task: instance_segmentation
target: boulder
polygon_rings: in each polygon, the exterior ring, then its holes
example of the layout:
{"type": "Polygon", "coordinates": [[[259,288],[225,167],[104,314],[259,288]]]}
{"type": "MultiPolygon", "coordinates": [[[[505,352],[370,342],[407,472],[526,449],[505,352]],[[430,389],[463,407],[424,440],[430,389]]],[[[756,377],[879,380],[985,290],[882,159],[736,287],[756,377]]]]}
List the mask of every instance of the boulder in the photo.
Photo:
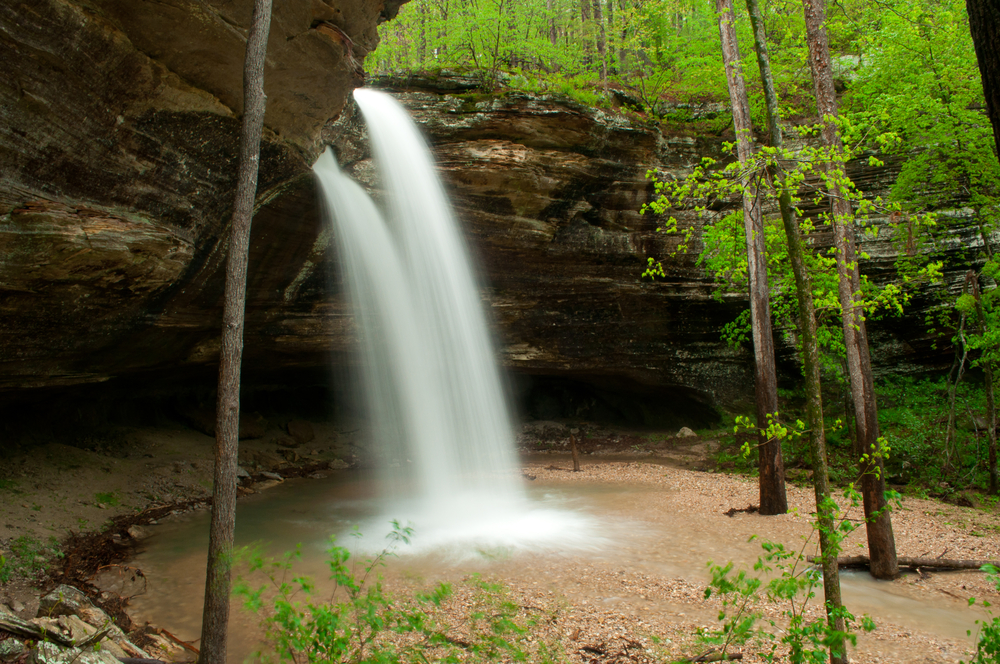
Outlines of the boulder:
{"type": "Polygon", "coordinates": [[[109,652],[105,650],[66,648],[47,642],[39,642],[31,655],[31,663],[36,664],[120,664],[119,660],[109,652]]]}
{"type": "Polygon", "coordinates": [[[686,438],[697,437],[697,433],[691,429],[687,427],[683,427],[677,432],[676,437],[679,438],[686,438]]]}
{"type": "Polygon", "coordinates": [[[16,639],[13,638],[0,641],[0,661],[5,662],[10,662],[18,660],[27,652],[27,648],[24,643],[16,639]]]}
{"type": "Polygon", "coordinates": [[[83,592],[71,586],[61,584],[40,599],[39,615],[50,617],[69,615],[80,615],[81,610],[96,608],[83,592]]]}
{"type": "Polygon", "coordinates": [[[287,433],[300,445],[310,442],[315,439],[315,433],[312,425],[308,422],[300,420],[290,420],[287,425],[287,433]]]}
{"type": "Polygon", "coordinates": [[[289,435],[287,436],[282,435],[275,438],[273,442],[277,444],[278,446],[286,448],[295,448],[299,447],[302,443],[298,440],[292,436],[289,435]]]}

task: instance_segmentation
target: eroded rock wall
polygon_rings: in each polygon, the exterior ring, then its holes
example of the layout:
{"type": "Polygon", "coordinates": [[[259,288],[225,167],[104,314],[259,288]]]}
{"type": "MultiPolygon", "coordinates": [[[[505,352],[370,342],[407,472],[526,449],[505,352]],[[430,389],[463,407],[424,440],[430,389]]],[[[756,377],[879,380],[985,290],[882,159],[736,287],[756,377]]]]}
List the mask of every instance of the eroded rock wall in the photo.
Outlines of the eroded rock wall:
{"type": "MultiPolygon", "coordinates": [[[[133,372],[212,359],[209,329],[219,321],[221,245],[232,204],[242,92],[242,62],[252,0],[31,0],[0,3],[0,260],[0,390],[94,382],[133,372]]],[[[393,16],[404,0],[285,0],[275,3],[264,79],[268,102],[260,171],[259,202],[291,196],[321,148],[323,127],[338,115],[351,90],[361,82],[360,63],[377,42],[376,23],[393,16]]],[[[266,254],[277,261],[253,276],[257,291],[285,288],[288,252],[312,251],[317,227],[306,223],[292,222],[281,233],[284,248],[266,254]]],[[[262,221],[265,233],[276,232],[262,221]]]]}
{"type": "MultiPolygon", "coordinates": [[[[235,179],[242,45],[250,0],[184,0],[170,4],[145,0],[40,0],[0,6],[0,48],[11,55],[0,76],[0,291],[0,401],[30,393],[30,389],[111,381],[140,387],[196,381],[210,387],[218,355],[226,229],[235,179]]],[[[474,254],[482,266],[483,297],[495,320],[503,360],[532,415],[598,417],[686,424],[711,418],[714,408],[747,399],[752,389],[751,353],[721,343],[719,330],[746,306],[742,297],[714,298],[711,279],[689,253],[674,253],[680,237],[656,233],[657,220],[638,213],[654,192],[645,175],[648,167],[683,175],[704,155],[718,154],[724,137],[682,129],[670,132],[557,98],[479,94],[472,80],[381,82],[407,105],[426,132],[474,254]],[[666,278],[654,282],[639,278],[648,257],[668,257],[666,278]]],[[[276,4],[266,73],[268,104],[258,206],[251,240],[244,373],[248,383],[293,370],[322,383],[331,363],[348,364],[355,332],[350,308],[343,299],[329,230],[320,218],[309,166],[325,143],[333,143],[347,168],[377,191],[362,125],[345,99],[360,79],[359,62],[376,41],[375,24],[394,13],[399,4],[355,0],[289,0],[276,4]]],[[[879,366],[919,369],[942,363],[942,352],[912,319],[872,326],[879,366]]],[[[868,243],[873,257],[864,268],[875,276],[890,272],[896,246],[884,236],[868,243]]],[[[871,170],[859,164],[854,174],[864,187],[884,188],[892,182],[894,166],[871,170]]],[[[796,375],[789,338],[781,333],[779,362],[788,378],[796,375]]],[[[682,229],[701,224],[693,213],[679,213],[682,229]]],[[[956,253],[975,240],[956,236],[956,253]]]]}

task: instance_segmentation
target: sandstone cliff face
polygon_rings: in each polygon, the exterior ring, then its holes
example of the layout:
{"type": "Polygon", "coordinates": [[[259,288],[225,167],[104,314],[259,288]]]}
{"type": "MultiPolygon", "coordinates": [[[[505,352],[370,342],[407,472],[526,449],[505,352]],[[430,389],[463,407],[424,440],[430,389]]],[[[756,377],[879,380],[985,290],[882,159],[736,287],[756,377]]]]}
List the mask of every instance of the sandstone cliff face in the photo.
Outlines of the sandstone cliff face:
{"type": "MultiPolygon", "coordinates": [[[[189,347],[207,343],[202,332],[186,339],[185,328],[217,325],[219,245],[230,213],[237,158],[238,116],[241,110],[243,53],[252,5],[251,0],[39,0],[0,3],[0,164],[0,390],[99,381],[131,371],[184,363],[189,347]],[[200,300],[209,320],[190,321],[183,311],[163,306],[177,297],[200,300]]],[[[338,115],[352,88],[360,82],[359,64],[377,42],[376,23],[393,16],[404,0],[284,0],[275,3],[265,76],[268,102],[261,168],[260,201],[278,197],[306,174],[321,145],[323,127],[338,115]]],[[[258,279],[257,287],[270,288],[285,275],[258,279]]]]}
{"type": "MultiPolygon", "coordinates": [[[[225,238],[235,173],[243,26],[249,21],[249,0],[191,0],[168,4],[147,0],[41,0],[0,6],[0,46],[12,59],[0,72],[0,159],[0,394],[0,401],[33,389],[109,381],[148,387],[196,380],[209,386],[218,356],[225,238]]],[[[721,137],[662,132],[558,99],[475,95],[470,83],[457,79],[441,83],[386,83],[424,126],[472,248],[482,265],[483,296],[496,322],[502,358],[534,415],[591,417],[686,424],[710,419],[714,406],[745,399],[752,389],[751,354],[722,344],[718,331],[746,305],[742,298],[713,299],[711,280],[687,253],[669,260],[667,278],[655,283],[639,279],[647,257],[670,255],[678,239],[656,233],[656,221],[637,212],[652,194],[646,168],[686,172],[702,155],[718,153],[721,137]]],[[[375,42],[374,24],[391,15],[400,4],[351,0],[286,0],[276,5],[266,73],[268,105],[259,195],[250,255],[244,375],[249,383],[292,368],[322,379],[330,361],[347,363],[354,336],[353,317],[341,294],[329,231],[318,216],[316,190],[307,167],[328,141],[358,178],[374,186],[363,129],[352,110],[333,122],[358,78],[357,64],[375,42]]],[[[903,357],[918,367],[941,358],[921,353],[928,342],[911,322],[877,328],[883,367],[903,357]]],[[[869,268],[876,273],[888,268],[893,248],[884,240],[869,268]]],[[[856,174],[881,187],[892,178],[890,168],[856,174]]],[[[788,343],[781,350],[786,375],[795,374],[788,343]]],[[[694,215],[680,215],[681,225],[697,225],[694,215]]]]}

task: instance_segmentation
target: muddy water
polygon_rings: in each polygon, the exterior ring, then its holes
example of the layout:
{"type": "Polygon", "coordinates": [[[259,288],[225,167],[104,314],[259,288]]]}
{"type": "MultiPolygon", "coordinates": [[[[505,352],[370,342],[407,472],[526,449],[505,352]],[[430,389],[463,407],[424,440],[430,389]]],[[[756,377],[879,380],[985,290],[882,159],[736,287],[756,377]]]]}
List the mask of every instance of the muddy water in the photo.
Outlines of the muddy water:
{"type": "MultiPolygon", "coordinates": [[[[455,581],[472,572],[490,572],[525,584],[546,587],[572,604],[602,604],[640,615],[641,611],[700,612],[698,608],[639,602],[639,596],[619,596],[578,581],[574,568],[584,566],[639,572],[645,574],[704,583],[707,560],[752,563],[760,553],[759,543],[747,542],[749,532],[761,522],[738,518],[719,520],[649,509],[664,489],[616,484],[543,484],[527,483],[532,500],[552,510],[562,510],[581,518],[583,533],[565,546],[552,545],[499,547],[470,544],[402,554],[386,568],[387,577],[418,578],[428,582],[455,581]]],[[[355,525],[369,522],[375,512],[373,483],[355,473],[343,472],[324,480],[294,480],[239,502],[237,544],[243,546],[259,542],[268,554],[277,555],[301,545],[302,560],[295,570],[321,580],[326,574],[324,551],[332,534],[349,549],[366,548],[349,535],[355,525]]],[[[161,625],[186,641],[199,638],[209,516],[205,513],[181,516],[157,527],[134,563],[146,572],[149,592],[133,599],[134,617],[161,625]]],[[[865,573],[843,572],[844,602],[855,615],[865,614],[937,636],[962,640],[979,615],[957,600],[937,599],[930,603],[904,584],[874,581],[865,573]]],[[[234,609],[230,637],[230,662],[240,662],[260,647],[256,617],[234,609]]],[[[713,618],[704,610],[706,622],[713,618]]]]}

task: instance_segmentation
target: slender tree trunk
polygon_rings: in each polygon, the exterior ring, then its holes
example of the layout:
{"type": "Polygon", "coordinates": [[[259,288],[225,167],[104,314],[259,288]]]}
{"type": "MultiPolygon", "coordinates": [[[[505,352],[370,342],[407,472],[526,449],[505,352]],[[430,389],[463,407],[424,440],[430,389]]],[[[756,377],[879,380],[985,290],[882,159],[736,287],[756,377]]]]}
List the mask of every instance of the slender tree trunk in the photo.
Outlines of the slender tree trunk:
{"type": "MultiPolygon", "coordinates": [[[[833,515],[827,506],[830,495],[826,454],[817,327],[811,280],[805,264],[803,247],[799,228],[791,203],[791,196],[786,186],[783,171],[778,167],[775,177],[779,191],[779,206],[788,246],[788,252],[796,287],[800,344],[802,352],[805,383],[807,424],[813,465],[813,478],[823,575],[825,605],[830,626],[839,631],[845,631],[844,619],[833,616],[833,612],[843,606],[839,578],[838,556],[840,548],[830,539],[834,526],[833,515]]],[[[746,0],[754,34],[755,48],[765,94],[767,117],[772,146],[780,150],[783,144],[778,103],[771,72],[763,21],[757,0],[746,0]]],[[[840,647],[832,646],[830,656],[832,664],[839,664],[846,661],[846,651],[841,643],[840,647]]]]}
{"type": "Polygon", "coordinates": [[[546,7],[549,17],[548,22],[549,26],[548,37],[551,45],[554,47],[558,46],[558,33],[556,25],[556,21],[553,4],[553,0],[546,0],[546,7]]]}
{"type": "Polygon", "coordinates": [[[980,70],[989,118],[992,124],[997,154],[1000,157],[1000,5],[994,0],[965,0],[970,23],[970,28],[980,70]]]}
{"type": "Polygon", "coordinates": [[[240,376],[250,230],[257,182],[262,129],[266,102],[263,87],[264,64],[271,14],[271,0],[255,0],[252,22],[247,41],[244,72],[244,103],[238,178],[231,228],[227,265],[218,394],[213,500],[199,664],[225,664],[231,581],[231,569],[235,519],[238,446],[240,376]]]}
{"type": "Polygon", "coordinates": [[[953,365],[953,369],[949,376],[949,388],[948,392],[949,412],[946,434],[945,447],[945,469],[950,468],[951,450],[955,441],[956,433],[955,423],[956,417],[956,411],[957,389],[963,377],[968,351],[964,333],[966,322],[966,315],[961,313],[960,324],[957,335],[958,345],[955,351],[956,355],[953,365]],[[955,374],[954,381],[951,381],[951,374],[955,374]]]}
{"type": "MultiPolygon", "coordinates": [[[[996,415],[993,368],[989,362],[984,361],[983,366],[985,377],[985,386],[987,406],[988,459],[990,483],[989,492],[994,495],[998,492],[997,448],[996,415]]],[[[980,335],[985,337],[987,324],[983,307],[978,277],[975,273],[971,272],[967,278],[971,286],[971,292],[974,298],[976,313],[980,335]]]]}
{"type": "Polygon", "coordinates": [[[584,65],[588,67],[593,63],[593,45],[590,22],[591,21],[590,10],[591,0],[580,0],[581,20],[581,38],[583,46],[584,61],[584,65]]]}
{"type": "Polygon", "coordinates": [[[619,51],[618,55],[619,65],[619,72],[624,77],[628,72],[628,52],[627,48],[629,32],[628,31],[628,17],[625,12],[628,8],[628,0],[621,0],[619,8],[620,21],[622,27],[619,36],[619,51]]]}
{"type": "MultiPolygon", "coordinates": [[[[770,314],[766,251],[762,210],[759,201],[755,176],[744,174],[743,185],[744,230],[747,249],[752,333],[755,353],[755,396],[759,446],[758,458],[760,513],[766,515],[782,514],[788,511],[780,440],[766,435],[770,419],[777,417],[777,385],[772,327],[770,314]]],[[[737,141],[738,158],[744,169],[752,157],[752,126],[735,27],[732,0],[715,0],[737,141]]]]}
{"type": "MultiPolygon", "coordinates": [[[[841,188],[834,186],[830,192],[833,217],[832,222],[837,253],[838,286],[849,375],[855,412],[856,432],[855,451],[859,459],[868,544],[872,561],[871,574],[877,578],[895,578],[899,573],[890,515],[884,493],[884,466],[881,458],[876,403],[863,309],[857,299],[860,295],[860,279],[857,263],[851,205],[841,188]]],[[[825,0],[803,0],[809,55],[819,115],[823,126],[822,139],[830,154],[829,173],[835,177],[843,177],[843,165],[838,155],[843,149],[836,125],[837,107],[825,23],[825,0]]]]}
{"type": "Polygon", "coordinates": [[[422,3],[417,6],[419,19],[419,33],[417,37],[418,45],[418,57],[421,67],[426,66],[427,50],[427,16],[428,12],[427,5],[422,3]]]}
{"type": "Polygon", "coordinates": [[[607,41],[608,68],[611,73],[618,73],[617,50],[615,45],[617,42],[617,32],[615,26],[615,0],[608,0],[606,7],[607,41]]]}
{"type": "Polygon", "coordinates": [[[593,0],[593,18],[597,28],[595,38],[597,55],[600,61],[599,63],[601,80],[603,87],[606,93],[608,88],[607,81],[606,30],[604,22],[601,0],[593,0]]]}

